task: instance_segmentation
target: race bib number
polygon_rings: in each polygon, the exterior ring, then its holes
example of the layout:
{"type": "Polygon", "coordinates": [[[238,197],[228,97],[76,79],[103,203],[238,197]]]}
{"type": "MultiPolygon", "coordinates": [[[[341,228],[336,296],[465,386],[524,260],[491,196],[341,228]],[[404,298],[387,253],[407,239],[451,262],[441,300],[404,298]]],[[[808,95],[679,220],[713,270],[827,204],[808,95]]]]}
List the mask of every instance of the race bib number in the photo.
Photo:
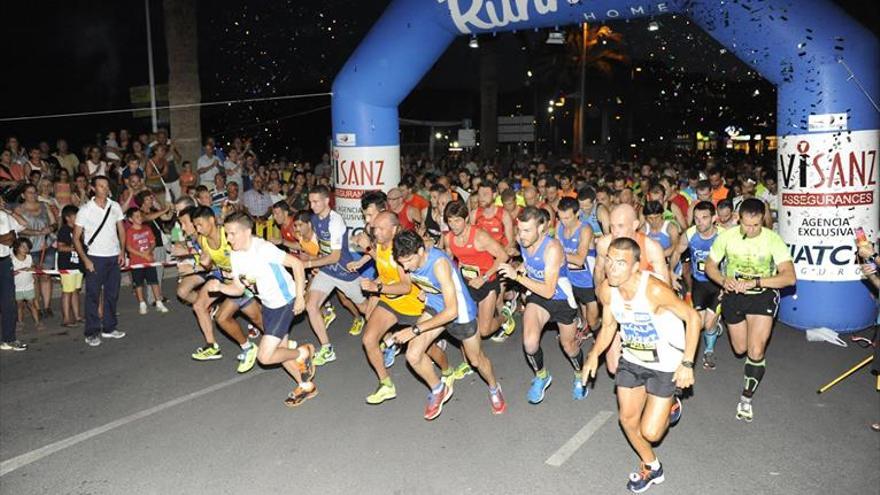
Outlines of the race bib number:
{"type": "Polygon", "coordinates": [[[463,277],[467,280],[478,278],[480,275],[480,270],[478,267],[470,265],[461,265],[460,270],[463,277]]]}
{"type": "Polygon", "coordinates": [[[655,363],[660,362],[655,344],[651,343],[627,342],[623,342],[624,351],[633,357],[638,360],[645,363],[655,363]]]}

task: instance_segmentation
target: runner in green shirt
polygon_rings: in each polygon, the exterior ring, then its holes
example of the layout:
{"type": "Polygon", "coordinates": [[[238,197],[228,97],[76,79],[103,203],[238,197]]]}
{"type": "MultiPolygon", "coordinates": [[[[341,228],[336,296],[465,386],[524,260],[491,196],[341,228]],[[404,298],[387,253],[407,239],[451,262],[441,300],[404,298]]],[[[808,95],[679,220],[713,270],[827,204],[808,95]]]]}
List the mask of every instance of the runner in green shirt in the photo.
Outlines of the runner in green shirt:
{"type": "Polygon", "coordinates": [[[779,302],[779,289],[796,284],[796,278],[793,263],[787,246],[777,233],[761,226],[766,209],[764,202],[753,197],[742,201],[739,211],[740,223],[739,228],[731,228],[718,235],[710,250],[705,269],[706,275],[723,289],[721,304],[722,315],[728,327],[731,343],[735,353],[739,355],[746,354],[743,392],[737,408],[737,419],[751,421],[753,417],[752,397],[765,372],[765,349],[771,333],[779,302]],[[726,259],[726,264],[723,274],[719,266],[726,259]]]}

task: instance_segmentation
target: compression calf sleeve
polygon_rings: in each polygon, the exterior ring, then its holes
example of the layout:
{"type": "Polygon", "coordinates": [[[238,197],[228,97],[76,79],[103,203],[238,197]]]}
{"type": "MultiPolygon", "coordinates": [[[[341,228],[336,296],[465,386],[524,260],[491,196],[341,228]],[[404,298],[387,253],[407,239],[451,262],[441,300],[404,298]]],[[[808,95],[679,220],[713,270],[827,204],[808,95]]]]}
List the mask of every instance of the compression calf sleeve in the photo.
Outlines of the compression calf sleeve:
{"type": "Polygon", "coordinates": [[[751,398],[755,392],[764,375],[766,367],[766,359],[762,359],[759,361],[754,361],[747,357],[744,369],[744,387],[742,395],[747,398],[751,398]]]}
{"type": "Polygon", "coordinates": [[[705,344],[704,353],[713,353],[714,351],[716,342],[718,337],[718,333],[714,331],[714,326],[712,331],[706,330],[703,334],[704,346],[705,344]]]}
{"type": "Polygon", "coordinates": [[[544,369],[543,352],[540,346],[537,351],[533,354],[526,353],[526,357],[529,364],[533,371],[537,373],[539,371],[544,369]]]}
{"type": "Polygon", "coordinates": [[[582,368],[583,358],[583,350],[578,348],[578,353],[573,356],[567,355],[568,359],[575,370],[575,371],[580,372],[582,368]]]}

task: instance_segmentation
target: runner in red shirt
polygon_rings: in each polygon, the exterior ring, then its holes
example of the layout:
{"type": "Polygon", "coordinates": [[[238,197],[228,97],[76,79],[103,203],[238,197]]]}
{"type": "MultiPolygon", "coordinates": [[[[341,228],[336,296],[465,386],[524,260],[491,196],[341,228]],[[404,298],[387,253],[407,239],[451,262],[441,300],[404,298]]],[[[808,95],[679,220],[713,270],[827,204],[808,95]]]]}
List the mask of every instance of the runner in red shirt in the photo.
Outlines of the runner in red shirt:
{"type": "Polygon", "coordinates": [[[494,183],[488,182],[482,182],[477,189],[478,207],[474,212],[470,214],[470,224],[482,229],[488,233],[492,238],[503,246],[508,247],[513,246],[513,222],[510,216],[504,208],[495,204],[495,187],[494,183]]]}

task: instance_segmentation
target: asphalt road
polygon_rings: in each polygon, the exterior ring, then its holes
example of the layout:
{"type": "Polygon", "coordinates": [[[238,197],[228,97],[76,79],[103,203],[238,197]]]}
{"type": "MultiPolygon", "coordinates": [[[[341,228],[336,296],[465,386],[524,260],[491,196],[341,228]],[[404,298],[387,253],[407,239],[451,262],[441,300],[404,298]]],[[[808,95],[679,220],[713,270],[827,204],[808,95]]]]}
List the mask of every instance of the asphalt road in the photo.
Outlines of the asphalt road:
{"type": "MultiPolygon", "coordinates": [[[[521,352],[519,333],[503,344],[485,341],[510,407],[505,415],[491,416],[486,386],[475,374],[456,383],[454,395],[438,419],[428,423],[421,417],[427,390],[406,367],[401,355],[392,370],[399,397],[380,406],[367,406],[363,398],[377,386],[357,338],[347,335],[350,318],[342,312],[330,329],[339,359],[318,370],[319,396],[294,410],[281,404],[293,383],[278,367],[236,375],[235,344],[223,337],[224,360],[197,363],[188,356],[201,342],[191,310],[175,302],[169,315],[139,316],[132,297],[123,290],[120,323],[129,336],[91,349],[82,340],[81,330],[61,331],[53,319],[47,332],[26,329],[18,335],[32,347],[25,353],[0,353],[0,492],[5,494],[290,493],[433,494],[438,493],[626,493],[625,481],[638,462],[619,427],[612,380],[603,372],[589,398],[577,403],[570,399],[572,371],[556,345],[555,332],[545,332],[543,343],[547,365],[555,379],[543,404],[534,407],[524,400],[531,374],[521,352]]],[[[693,396],[685,400],[683,418],[656,449],[666,472],[666,482],[648,493],[872,494],[880,492],[880,434],[869,432],[867,424],[880,420],[880,409],[873,377],[864,369],[821,396],[815,390],[869,354],[865,349],[807,342],[803,334],[778,324],[767,354],[768,370],[754,401],[755,421],[748,425],[733,418],[742,383],[742,361],[733,357],[725,337],[718,344],[718,370],[698,372],[693,396]]],[[[314,340],[306,320],[298,320],[291,335],[301,341],[314,340]]],[[[453,349],[450,361],[458,363],[461,355],[453,349]]]]}

